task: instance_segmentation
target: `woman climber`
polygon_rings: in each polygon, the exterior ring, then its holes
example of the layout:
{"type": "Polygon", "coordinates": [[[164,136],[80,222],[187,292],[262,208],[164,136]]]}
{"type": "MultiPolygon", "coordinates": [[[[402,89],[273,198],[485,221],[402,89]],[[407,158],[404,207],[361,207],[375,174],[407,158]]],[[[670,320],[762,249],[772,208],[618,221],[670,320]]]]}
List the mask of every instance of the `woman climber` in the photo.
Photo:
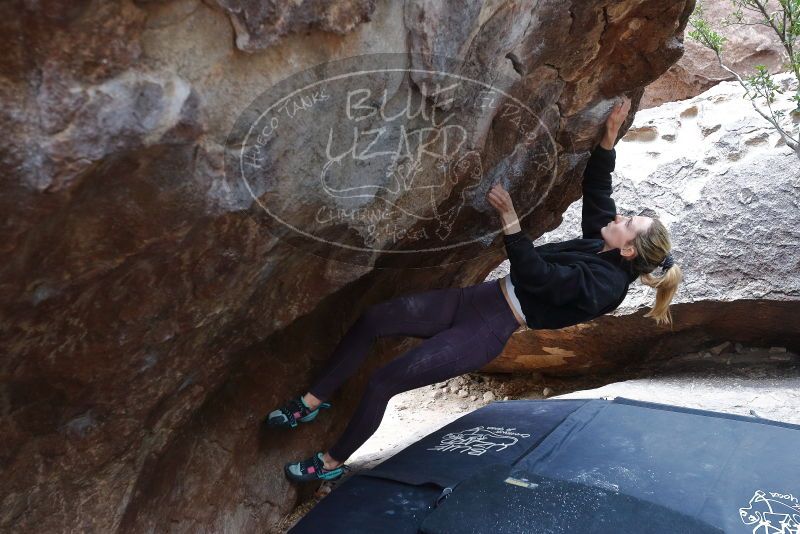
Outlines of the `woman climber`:
{"type": "Polygon", "coordinates": [[[461,288],[443,288],[400,296],[368,307],[342,338],[316,382],[305,395],[289,400],[285,406],[268,414],[268,425],[292,428],[314,420],[321,409],[332,406],[326,401],[357,370],[376,338],[387,336],[411,336],[426,340],[374,372],[350,422],[334,446],[301,461],[284,465],[286,477],[296,481],[337,480],[348,468],[342,463],[377,430],[390,399],[396,394],[438,382],[482,368],[501,353],[508,339],[521,325],[536,329],[557,329],[593,319],[617,308],[627,293],[629,284],[639,277],[641,282],[657,290],[655,304],[646,317],[654,318],[657,324],[673,322],[668,307],[682,277],[680,268],[673,262],[668,231],[657,218],[618,215],[611,195],[615,153],[614,146],[618,132],[631,106],[627,97],[616,103],[605,123],[605,133],[599,146],[592,153],[583,176],[582,238],[535,247],[529,237],[522,231],[510,197],[500,183],[493,186],[486,196],[503,221],[504,242],[510,263],[510,274],[503,278],[461,288]],[[660,266],[659,275],[650,274],[660,266]]]}

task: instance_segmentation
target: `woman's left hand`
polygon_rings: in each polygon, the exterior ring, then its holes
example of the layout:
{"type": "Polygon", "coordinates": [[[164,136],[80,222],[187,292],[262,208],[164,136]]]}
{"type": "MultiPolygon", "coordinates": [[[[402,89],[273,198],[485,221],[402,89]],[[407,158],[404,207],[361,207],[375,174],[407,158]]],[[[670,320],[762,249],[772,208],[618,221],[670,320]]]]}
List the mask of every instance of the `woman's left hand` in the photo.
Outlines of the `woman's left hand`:
{"type": "Polygon", "coordinates": [[[606,138],[616,139],[620,127],[625,120],[631,108],[631,99],[624,95],[623,94],[621,102],[617,102],[611,110],[611,113],[606,120],[606,138]]]}

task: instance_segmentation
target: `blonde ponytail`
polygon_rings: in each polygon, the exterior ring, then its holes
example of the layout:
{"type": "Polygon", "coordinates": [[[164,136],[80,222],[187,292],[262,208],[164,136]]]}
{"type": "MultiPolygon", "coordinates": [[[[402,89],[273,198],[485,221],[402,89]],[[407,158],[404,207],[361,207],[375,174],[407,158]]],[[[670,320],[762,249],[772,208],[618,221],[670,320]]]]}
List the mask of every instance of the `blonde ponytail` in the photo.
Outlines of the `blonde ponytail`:
{"type": "Polygon", "coordinates": [[[671,326],[673,324],[669,306],[683,278],[682,269],[670,259],[667,269],[658,275],[651,274],[654,270],[662,265],[671,250],[671,243],[668,230],[659,219],[653,217],[653,221],[648,230],[637,235],[632,242],[637,254],[632,261],[637,272],[641,273],[639,279],[643,284],[656,289],[656,301],[651,310],[643,316],[653,318],[657,325],[665,323],[671,326]]]}
{"type": "Polygon", "coordinates": [[[669,306],[678,287],[683,278],[682,271],[677,264],[673,264],[662,276],[654,276],[649,273],[643,273],[639,279],[643,284],[656,289],[656,300],[652,309],[643,317],[651,317],[655,319],[657,325],[664,323],[672,326],[672,318],[669,306]]]}

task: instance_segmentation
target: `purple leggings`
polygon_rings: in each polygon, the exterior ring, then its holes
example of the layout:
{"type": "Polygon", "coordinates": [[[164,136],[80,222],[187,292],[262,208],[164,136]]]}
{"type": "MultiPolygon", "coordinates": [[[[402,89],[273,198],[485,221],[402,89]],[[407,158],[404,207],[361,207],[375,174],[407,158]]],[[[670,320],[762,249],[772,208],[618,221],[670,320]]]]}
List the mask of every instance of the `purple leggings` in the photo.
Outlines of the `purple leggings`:
{"type": "Polygon", "coordinates": [[[406,336],[426,339],[422,343],[379,368],[371,375],[360,403],[344,432],[328,452],[336,461],[344,461],[377,430],[389,401],[396,394],[480,369],[500,354],[511,335],[520,327],[500,288],[498,279],[462,288],[437,289],[400,296],[372,305],[365,310],[340,341],[319,377],[309,392],[324,402],[354,373],[365,358],[374,340],[379,337],[406,336]]]}

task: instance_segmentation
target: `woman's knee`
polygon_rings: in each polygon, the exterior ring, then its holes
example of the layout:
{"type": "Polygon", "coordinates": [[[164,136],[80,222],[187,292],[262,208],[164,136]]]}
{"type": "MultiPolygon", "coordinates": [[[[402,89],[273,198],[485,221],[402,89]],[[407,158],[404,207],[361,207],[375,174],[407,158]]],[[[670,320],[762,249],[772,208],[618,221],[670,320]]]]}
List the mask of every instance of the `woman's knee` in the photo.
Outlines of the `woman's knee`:
{"type": "Polygon", "coordinates": [[[397,377],[396,378],[382,368],[375,371],[370,377],[366,386],[365,394],[375,399],[382,399],[388,401],[394,394],[398,384],[397,377]]]}

